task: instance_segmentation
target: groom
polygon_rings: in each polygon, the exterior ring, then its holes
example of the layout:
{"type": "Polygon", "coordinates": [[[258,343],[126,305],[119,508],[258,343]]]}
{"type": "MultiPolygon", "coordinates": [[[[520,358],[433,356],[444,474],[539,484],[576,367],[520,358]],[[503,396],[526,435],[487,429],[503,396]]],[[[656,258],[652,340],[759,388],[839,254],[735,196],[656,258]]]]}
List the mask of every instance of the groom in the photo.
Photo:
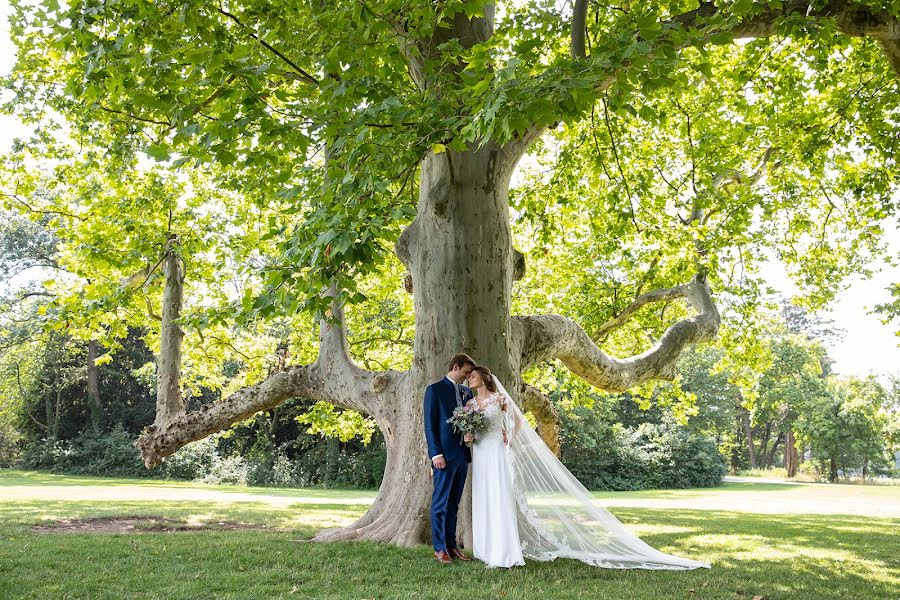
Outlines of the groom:
{"type": "Polygon", "coordinates": [[[432,540],[437,560],[443,564],[451,564],[454,558],[465,561],[472,560],[457,549],[456,538],[457,514],[471,458],[470,450],[463,442],[461,435],[454,432],[447,422],[456,407],[465,404],[472,396],[471,390],[462,385],[475,366],[474,360],[466,354],[457,354],[451,358],[446,376],[426,389],[424,400],[424,419],[425,435],[433,471],[433,491],[431,513],[432,540]]]}

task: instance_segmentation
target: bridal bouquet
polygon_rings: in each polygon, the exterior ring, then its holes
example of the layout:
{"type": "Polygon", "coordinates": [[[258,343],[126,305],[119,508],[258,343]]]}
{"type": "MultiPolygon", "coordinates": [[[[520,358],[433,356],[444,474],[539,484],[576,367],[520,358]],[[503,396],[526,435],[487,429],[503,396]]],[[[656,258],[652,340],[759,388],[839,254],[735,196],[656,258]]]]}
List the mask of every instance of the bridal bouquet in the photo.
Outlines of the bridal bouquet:
{"type": "Polygon", "coordinates": [[[489,424],[484,412],[470,405],[465,405],[456,407],[451,417],[446,422],[450,424],[454,431],[462,435],[471,434],[476,434],[487,429],[489,424]]]}

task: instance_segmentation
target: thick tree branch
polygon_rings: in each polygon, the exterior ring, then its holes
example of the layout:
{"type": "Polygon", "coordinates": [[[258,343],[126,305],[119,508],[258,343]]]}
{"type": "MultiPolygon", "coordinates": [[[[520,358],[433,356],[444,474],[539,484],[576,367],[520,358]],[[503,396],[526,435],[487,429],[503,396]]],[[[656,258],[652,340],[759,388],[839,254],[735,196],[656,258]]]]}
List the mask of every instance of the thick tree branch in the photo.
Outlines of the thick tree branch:
{"type": "Polygon", "coordinates": [[[895,73],[900,77],[900,40],[879,39],[879,43],[887,59],[891,65],[895,73]]]}
{"type": "Polygon", "coordinates": [[[589,0],[575,0],[571,25],[571,53],[573,58],[580,59],[586,57],[585,45],[586,31],[586,22],[589,0]]]}
{"type": "Polygon", "coordinates": [[[315,369],[307,366],[296,366],[277,373],[258,384],[243,389],[216,403],[204,405],[200,410],[189,413],[181,413],[165,424],[147,427],[135,443],[142,455],[146,468],[152,468],[161,463],[163,458],[172,454],[184,445],[225,429],[231,425],[247,418],[260,411],[272,408],[291,397],[303,396],[321,400],[315,369]]]}
{"type": "Polygon", "coordinates": [[[483,16],[470,18],[461,10],[445,17],[445,21],[439,24],[427,38],[416,38],[407,27],[406,17],[396,13],[385,18],[391,23],[398,38],[399,48],[406,59],[410,76],[420,90],[428,89],[439,93],[441,77],[464,69],[466,64],[445,65],[438,72],[425,67],[431,62],[440,60],[441,46],[451,40],[460,44],[462,48],[469,49],[489,39],[493,33],[495,12],[495,4],[490,2],[483,5],[483,16]]]}
{"type": "MultiPolygon", "coordinates": [[[[776,9],[767,4],[752,16],[742,21],[731,30],[736,38],[747,38],[764,37],[774,34],[778,20],[788,17],[798,17],[811,20],[831,19],[842,33],[854,37],[871,37],[880,43],[896,74],[900,76],[900,21],[886,10],[881,10],[848,0],[833,0],[820,4],[813,3],[808,0],[789,0],[776,9]]],[[[719,10],[713,2],[704,2],[696,9],[672,18],[672,22],[687,26],[694,26],[702,19],[714,16],[719,10]]]]}
{"type": "Polygon", "coordinates": [[[244,388],[217,402],[203,406],[200,410],[189,413],[180,411],[164,422],[159,420],[143,432],[135,444],[140,449],[145,465],[151,469],[186,444],[222,430],[261,411],[271,409],[289,398],[300,397],[329,402],[343,408],[356,410],[381,418],[379,396],[389,384],[398,380],[403,374],[395,372],[372,373],[356,366],[349,357],[341,308],[336,305],[321,323],[319,356],[313,364],[292,366],[273,374],[260,383],[244,388]]]}
{"type": "MultiPolygon", "coordinates": [[[[753,15],[743,20],[732,31],[738,38],[757,37],[764,37],[772,34],[779,19],[787,17],[800,17],[806,19],[833,19],[839,30],[848,35],[855,37],[872,37],[878,40],[900,40],[900,22],[886,10],[879,10],[851,0],[832,0],[818,4],[803,0],[790,0],[781,4],[780,8],[774,8],[767,3],[758,3],[762,10],[757,10],[753,15]]],[[[713,2],[702,2],[698,8],[674,17],[671,22],[687,26],[696,26],[701,19],[713,17],[719,10],[713,2]]]]}
{"type": "Polygon", "coordinates": [[[651,303],[670,300],[677,298],[685,297],[687,292],[687,286],[683,285],[668,288],[655,290],[639,295],[623,310],[617,315],[599,327],[594,334],[594,339],[601,339],[606,337],[613,331],[626,323],[628,319],[644,306],[651,303]]]}
{"type": "Polygon", "coordinates": [[[684,296],[698,313],[673,324],[653,347],[642,354],[625,359],[619,359],[608,356],[599,349],[581,327],[571,319],[558,315],[516,317],[513,326],[520,327],[523,343],[522,368],[526,369],[532,365],[546,360],[559,359],[572,371],[599,389],[615,392],[619,392],[653,379],[671,379],[674,375],[675,364],[681,352],[688,345],[713,339],[720,325],[720,317],[704,278],[699,276],[684,287],[684,296]]]}

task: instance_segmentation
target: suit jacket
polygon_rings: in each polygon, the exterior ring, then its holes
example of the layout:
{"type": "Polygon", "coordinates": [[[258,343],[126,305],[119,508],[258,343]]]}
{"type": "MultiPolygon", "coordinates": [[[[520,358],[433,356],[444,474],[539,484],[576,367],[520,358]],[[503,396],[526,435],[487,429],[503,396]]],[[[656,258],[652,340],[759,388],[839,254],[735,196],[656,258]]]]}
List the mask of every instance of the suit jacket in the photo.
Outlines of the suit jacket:
{"type": "MultiPolygon", "coordinates": [[[[458,461],[471,462],[471,453],[469,447],[463,443],[461,434],[454,432],[451,425],[447,423],[457,405],[456,392],[454,386],[446,376],[440,381],[432,384],[426,389],[424,399],[424,420],[425,434],[430,458],[442,454],[447,462],[458,461]]],[[[472,390],[460,384],[460,391],[463,404],[473,397],[472,390]]]]}

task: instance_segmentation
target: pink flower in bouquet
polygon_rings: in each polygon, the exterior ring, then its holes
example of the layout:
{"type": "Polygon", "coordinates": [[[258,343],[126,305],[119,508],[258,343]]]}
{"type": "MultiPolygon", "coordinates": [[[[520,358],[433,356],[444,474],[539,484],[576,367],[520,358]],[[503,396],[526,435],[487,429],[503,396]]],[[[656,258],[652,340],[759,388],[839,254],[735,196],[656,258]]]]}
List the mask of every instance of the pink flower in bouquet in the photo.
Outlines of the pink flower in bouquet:
{"type": "Polygon", "coordinates": [[[454,411],[453,414],[447,421],[456,432],[462,435],[471,434],[476,434],[487,429],[488,423],[487,419],[483,411],[479,410],[472,405],[458,406],[454,411]]]}

